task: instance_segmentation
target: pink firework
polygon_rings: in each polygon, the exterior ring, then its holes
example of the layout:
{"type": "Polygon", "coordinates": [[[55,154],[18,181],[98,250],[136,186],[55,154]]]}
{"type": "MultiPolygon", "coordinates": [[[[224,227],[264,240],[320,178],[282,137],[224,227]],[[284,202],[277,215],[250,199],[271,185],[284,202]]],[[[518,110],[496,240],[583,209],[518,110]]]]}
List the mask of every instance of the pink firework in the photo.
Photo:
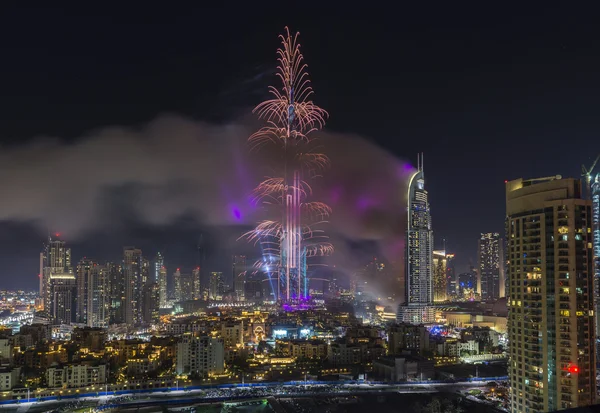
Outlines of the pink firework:
{"type": "Polygon", "coordinates": [[[287,27],[285,35],[280,35],[282,46],[277,50],[278,60],[277,75],[282,84],[278,87],[272,86],[268,89],[273,97],[257,105],[253,112],[267,124],[249,137],[249,142],[253,150],[259,150],[266,145],[273,145],[280,150],[283,165],[275,176],[268,177],[256,187],[252,195],[254,202],[263,204],[273,216],[258,223],[255,229],[241,236],[249,241],[261,246],[264,257],[255,264],[255,268],[263,270],[273,279],[277,280],[276,294],[279,301],[288,302],[308,300],[307,258],[329,255],[334,249],[321,227],[326,224],[332,209],[324,203],[307,199],[313,194],[309,181],[319,176],[329,165],[329,158],[324,154],[318,152],[313,134],[324,126],[328,114],[311,100],[313,92],[298,41],[298,34],[292,37],[287,27]]]}

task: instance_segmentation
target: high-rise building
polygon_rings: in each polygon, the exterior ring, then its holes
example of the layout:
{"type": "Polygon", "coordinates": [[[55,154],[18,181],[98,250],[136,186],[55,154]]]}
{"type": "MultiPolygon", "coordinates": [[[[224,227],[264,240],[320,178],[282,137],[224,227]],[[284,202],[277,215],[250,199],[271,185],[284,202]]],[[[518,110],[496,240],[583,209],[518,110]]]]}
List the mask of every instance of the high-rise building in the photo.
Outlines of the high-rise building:
{"type": "Polygon", "coordinates": [[[448,288],[447,293],[449,297],[456,297],[458,289],[458,285],[457,276],[455,268],[455,254],[446,254],[447,280],[447,286],[448,288]]]}
{"type": "Polygon", "coordinates": [[[168,308],[168,299],[167,290],[168,286],[167,271],[166,267],[163,265],[159,270],[159,298],[160,308],[168,308]]]}
{"type": "Polygon", "coordinates": [[[224,287],[223,272],[211,272],[210,276],[209,287],[209,299],[214,300],[220,300],[224,293],[224,287]]]}
{"type": "Polygon", "coordinates": [[[495,300],[501,297],[501,286],[504,282],[502,271],[503,268],[502,257],[503,242],[498,233],[482,233],[478,242],[478,257],[479,261],[478,270],[478,292],[481,296],[483,300],[495,300]]]}
{"type": "Polygon", "coordinates": [[[236,298],[239,301],[243,301],[245,293],[244,286],[246,279],[246,256],[242,255],[234,255],[232,262],[232,276],[236,298]]]}
{"type": "Polygon", "coordinates": [[[416,324],[427,323],[433,321],[434,312],[431,306],[433,302],[433,234],[431,222],[430,206],[428,200],[428,194],[424,186],[424,174],[422,157],[420,157],[417,171],[410,177],[408,192],[408,212],[406,238],[405,271],[405,304],[399,308],[399,321],[416,324]]]}
{"type": "Polygon", "coordinates": [[[174,292],[173,297],[176,302],[178,302],[182,301],[182,281],[181,277],[182,277],[181,273],[180,268],[177,268],[173,275],[173,290],[174,292]]]}
{"type": "Polygon", "coordinates": [[[442,302],[447,301],[447,292],[448,288],[447,283],[447,258],[445,250],[433,250],[433,273],[434,295],[434,302],[442,302]]]}
{"type": "Polygon", "coordinates": [[[597,342],[596,358],[600,357],[600,174],[596,174],[592,181],[590,182],[591,186],[589,190],[592,202],[592,233],[593,255],[593,263],[595,288],[594,292],[595,306],[595,315],[597,342]]]}
{"type": "Polygon", "coordinates": [[[576,179],[562,179],[558,176],[528,180],[518,179],[506,183],[507,234],[509,291],[508,339],[510,344],[509,377],[511,390],[510,401],[512,413],[537,413],[588,406],[594,403],[596,391],[592,258],[592,225],[591,202],[582,199],[581,182],[576,179]]]}
{"type": "Polygon", "coordinates": [[[143,323],[142,300],[142,291],[144,284],[144,261],[141,250],[134,247],[124,247],[123,272],[125,284],[125,323],[134,325],[143,323]]]}
{"type": "Polygon", "coordinates": [[[52,307],[45,304],[50,304],[50,281],[52,273],[61,275],[68,274],[72,274],[73,270],[71,264],[71,252],[70,248],[67,248],[65,242],[58,239],[61,234],[56,234],[54,239],[50,236],[40,256],[40,265],[42,269],[40,276],[41,276],[42,293],[40,298],[42,299],[44,307],[50,309],[52,307]]]}
{"type": "Polygon", "coordinates": [[[111,299],[110,298],[110,272],[111,268],[107,266],[94,265],[89,273],[88,286],[88,293],[87,297],[88,301],[87,308],[87,325],[91,327],[108,327],[109,323],[111,299]]]}
{"type": "Polygon", "coordinates": [[[155,282],[149,282],[143,286],[142,297],[143,302],[142,309],[143,314],[142,316],[144,324],[153,324],[159,322],[159,309],[160,293],[159,284],[155,282]]]}
{"type": "Polygon", "coordinates": [[[77,287],[75,274],[67,273],[59,274],[54,272],[50,272],[49,283],[49,296],[48,300],[51,317],[54,325],[69,324],[73,322],[76,310],[76,299],[77,287]]]}
{"type": "Polygon", "coordinates": [[[164,256],[159,252],[158,252],[155,258],[154,265],[154,282],[160,283],[160,273],[162,269],[164,266],[164,256]]]}
{"type": "Polygon", "coordinates": [[[76,309],[75,320],[77,323],[88,324],[88,307],[90,295],[90,288],[89,290],[90,282],[93,277],[92,272],[97,272],[99,269],[96,262],[90,259],[84,258],[78,263],[76,270],[77,295],[76,302],[76,309]]]}
{"type": "Polygon", "coordinates": [[[201,269],[199,266],[192,270],[192,280],[193,288],[192,299],[195,300],[200,300],[202,299],[201,295],[200,275],[201,269]]]}
{"type": "Polygon", "coordinates": [[[109,316],[110,324],[118,324],[125,323],[125,313],[126,293],[124,273],[121,265],[114,263],[107,263],[105,266],[108,273],[109,280],[110,302],[110,309],[109,316]]]}

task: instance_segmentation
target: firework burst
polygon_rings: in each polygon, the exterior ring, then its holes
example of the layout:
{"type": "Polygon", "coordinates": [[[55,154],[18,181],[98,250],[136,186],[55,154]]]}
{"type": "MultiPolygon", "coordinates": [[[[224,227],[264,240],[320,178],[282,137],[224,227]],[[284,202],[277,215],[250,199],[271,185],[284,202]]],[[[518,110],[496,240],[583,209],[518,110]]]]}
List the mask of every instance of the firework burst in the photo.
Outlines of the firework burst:
{"type": "Polygon", "coordinates": [[[327,223],[331,208],[323,202],[311,201],[312,189],[308,181],[318,177],[329,165],[329,158],[318,151],[313,133],[323,127],[328,116],[327,112],[313,103],[311,99],[313,92],[298,41],[298,34],[292,37],[287,27],[284,35],[280,35],[282,46],[277,50],[278,60],[277,75],[281,83],[280,87],[270,86],[272,98],[258,104],[253,112],[267,124],[250,136],[249,141],[252,150],[259,150],[267,145],[274,145],[280,152],[283,165],[278,175],[265,178],[252,193],[253,202],[264,206],[271,214],[271,218],[259,222],[255,228],[241,237],[261,246],[263,257],[255,265],[255,269],[264,271],[272,278],[277,279],[277,288],[275,292],[280,302],[295,302],[308,299],[307,258],[329,255],[333,252],[333,247],[321,226],[327,223]]]}

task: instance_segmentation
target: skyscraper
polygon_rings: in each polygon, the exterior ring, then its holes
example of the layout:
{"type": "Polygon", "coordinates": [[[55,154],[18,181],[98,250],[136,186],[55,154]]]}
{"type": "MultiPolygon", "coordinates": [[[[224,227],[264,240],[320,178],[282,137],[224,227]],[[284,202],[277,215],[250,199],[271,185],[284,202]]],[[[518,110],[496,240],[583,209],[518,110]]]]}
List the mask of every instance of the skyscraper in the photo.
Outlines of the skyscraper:
{"type": "Polygon", "coordinates": [[[90,286],[90,282],[93,277],[92,272],[98,272],[97,263],[92,260],[84,258],[77,264],[76,274],[77,292],[75,321],[78,323],[88,324],[88,310],[90,286]]]}
{"type": "Polygon", "coordinates": [[[431,306],[433,302],[433,234],[431,222],[430,207],[428,200],[428,194],[424,187],[424,176],[422,156],[420,156],[417,171],[410,177],[407,197],[408,205],[408,213],[406,239],[405,292],[406,296],[404,305],[399,309],[399,319],[404,322],[415,323],[425,323],[433,321],[433,310],[431,306]]]}
{"type": "Polygon", "coordinates": [[[224,287],[223,272],[211,272],[210,276],[209,289],[209,298],[212,300],[220,300],[224,292],[224,287]]]}
{"type": "Polygon", "coordinates": [[[77,288],[75,275],[71,273],[66,273],[60,274],[55,272],[51,272],[49,278],[49,301],[50,314],[55,325],[66,324],[72,324],[76,310],[76,292],[77,288]]]}
{"type": "Polygon", "coordinates": [[[168,286],[167,271],[166,267],[163,265],[159,270],[159,298],[160,308],[166,308],[168,305],[168,300],[167,291],[168,286]]]}
{"type": "Polygon", "coordinates": [[[508,267],[510,303],[508,325],[510,348],[509,375],[511,391],[511,409],[512,413],[543,412],[586,406],[594,403],[596,394],[594,314],[593,310],[592,241],[591,231],[592,221],[590,202],[582,199],[581,182],[576,179],[562,179],[558,176],[528,180],[518,179],[506,183],[506,190],[508,267]]]}
{"type": "Polygon", "coordinates": [[[164,259],[163,255],[159,252],[158,252],[155,258],[154,265],[154,281],[158,283],[160,282],[160,273],[162,269],[164,266],[164,259]]]}
{"type": "Polygon", "coordinates": [[[447,300],[447,259],[445,250],[433,250],[433,273],[434,295],[434,302],[443,302],[447,300]]]}
{"type": "Polygon", "coordinates": [[[597,340],[596,358],[600,357],[600,174],[596,174],[591,183],[591,188],[590,188],[592,204],[592,233],[593,255],[593,264],[595,288],[594,292],[595,306],[595,324],[597,340]]]}
{"type": "Polygon", "coordinates": [[[123,272],[125,284],[125,323],[133,325],[143,323],[143,314],[141,310],[142,304],[142,291],[144,284],[144,262],[141,250],[134,247],[124,247],[123,272]]]}
{"type": "Polygon", "coordinates": [[[448,288],[447,293],[449,298],[455,297],[457,295],[458,287],[457,277],[454,264],[455,254],[447,254],[446,256],[447,260],[446,264],[447,270],[447,286],[448,288]]]}
{"type": "Polygon", "coordinates": [[[202,297],[200,281],[200,274],[201,268],[198,266],[192,270],[192,276],[193,290],[192,299],[195,300],[200,300],[202,297]]]}
{"type": "Polygon", "coordinates": [[[234,255],[232,262],[232,276],[236,298],[239,302],[244,300],[244,286],[246,279],[246,256],[242,255],[234,255]]]}
{"type": "Polygon", "coordinates": [[[126,296],[125,280],[122,266],[115,263],[107,263],[105,266],[108,273],[109,280],[110,302],[109,319],[111,324],[120,324],[125,322],[125,304],[126,296]]]}
{"type": "Polygon", "coordinates": [[[143,303],[142,308],[142,319],[145,324],[153,324],[159,322],[159,305],[160,295],[159,284],[153,281],[147,283],[143,286],[142,295],[142,299],[143,303]]]}
{"type": "Polygon", "coordinates": [[[91,327],[108,327],[109,323],[111,299],[110,298],[110,275],[111,267],[107,265],[106,266],[94,265],[89,273],[88,284],[88,293],[87,297],[88,301],[87,308],[87,325],[91,327]]]}
{"type": "Polygon", "coordinates": [[[179,302],[182,301],[182,281],[181,277],[182,277],[181,273],[180,268],[177,268],[175,272],[173,274],[173,288],[174,292],[173,297],[175,302],[179,302]]]}
{"type": "Polygon", "coordinates": [[[502,240],[498,233],[482,233],[478,242],[478,257],[479,261],[478,270],[478,292],[481,294],[482,300],[494,300],[500,297],[500,289],[505,280],[501,277],[502,263],[502,240]]]}
{"type": "MultiPolygon", "coordinates": [[[[40,256],[42,270],[41,272],[42,282],[41,282],[43,289],[41,297],[44,303],[44,307],[45,309],[50,302],[50,281],[52,273],[61,275],[68,274],[72,274],[73,270],[71,264],[71,252],[70,248],[67,248],[65,242],[58,239],[61,234],[56,234],[55,239],[48,237],[48,242],[45,246],[40,256]]],[[[48,311],[51,312],[51,305],[48,306],[48,311]]]]}

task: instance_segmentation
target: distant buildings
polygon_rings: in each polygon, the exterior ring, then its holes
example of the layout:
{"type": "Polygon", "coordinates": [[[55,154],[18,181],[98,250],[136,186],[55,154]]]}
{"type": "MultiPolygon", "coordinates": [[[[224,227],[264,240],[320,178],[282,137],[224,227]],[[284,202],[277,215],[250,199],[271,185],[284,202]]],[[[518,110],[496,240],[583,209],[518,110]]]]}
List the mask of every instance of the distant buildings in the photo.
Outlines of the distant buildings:
{"type": "Polygon", "coordinates": [[[65,273],[61,274],[55,273],[50,273],[49,280],[49,289],[50,291],[48,299],[50,314],[54,324],[71,324],[75,318],[76,310],[76,300],[77,288],[75,275],[71,273],[65,273]]]}
{"type": "Polygon", "coordinates": [[[478,243],[478,260],[479,258],[477,290],[483,300],[494,300],[504,296],[504,280],[503,243],[502,239],[498,233],[482,233],[478,243]]]}
{"type": "Polygon", "coordinates": [[[417,170],[412,176],[409,182],[408,197],[408,212],[406,237],[405,294],[405,304],[399,308],[398,321],[420,324],[433,321],[434,312],[431,306],[434,300],[433,291],[433,234],[431,222],[430,206],[428,200],[428,194],[424,187],[424,175],[421,157],[417,170]]]}
{"type": "Polygon", "coordinates": [[[582,199],[581,182],[576,179],[563,179],[550,177],[530,180],[517,179],[506,183],[506,200],[510,298],[508,329],[510,348],[510,364],[509,377],[511,389],[511,412],[544,412],[593,405],[596,397],[595,348],[592,259],[592,217],[591,202],[582,199]]]}
{"type": "Polygon", "coordinates": [[[457,277],[454,264],[455,258],[455,254],[447,254],[446,257],[447,281],[447,286],[448,288],[447,293],[450,298],[456,297],[458,289],[457,277]]]}

